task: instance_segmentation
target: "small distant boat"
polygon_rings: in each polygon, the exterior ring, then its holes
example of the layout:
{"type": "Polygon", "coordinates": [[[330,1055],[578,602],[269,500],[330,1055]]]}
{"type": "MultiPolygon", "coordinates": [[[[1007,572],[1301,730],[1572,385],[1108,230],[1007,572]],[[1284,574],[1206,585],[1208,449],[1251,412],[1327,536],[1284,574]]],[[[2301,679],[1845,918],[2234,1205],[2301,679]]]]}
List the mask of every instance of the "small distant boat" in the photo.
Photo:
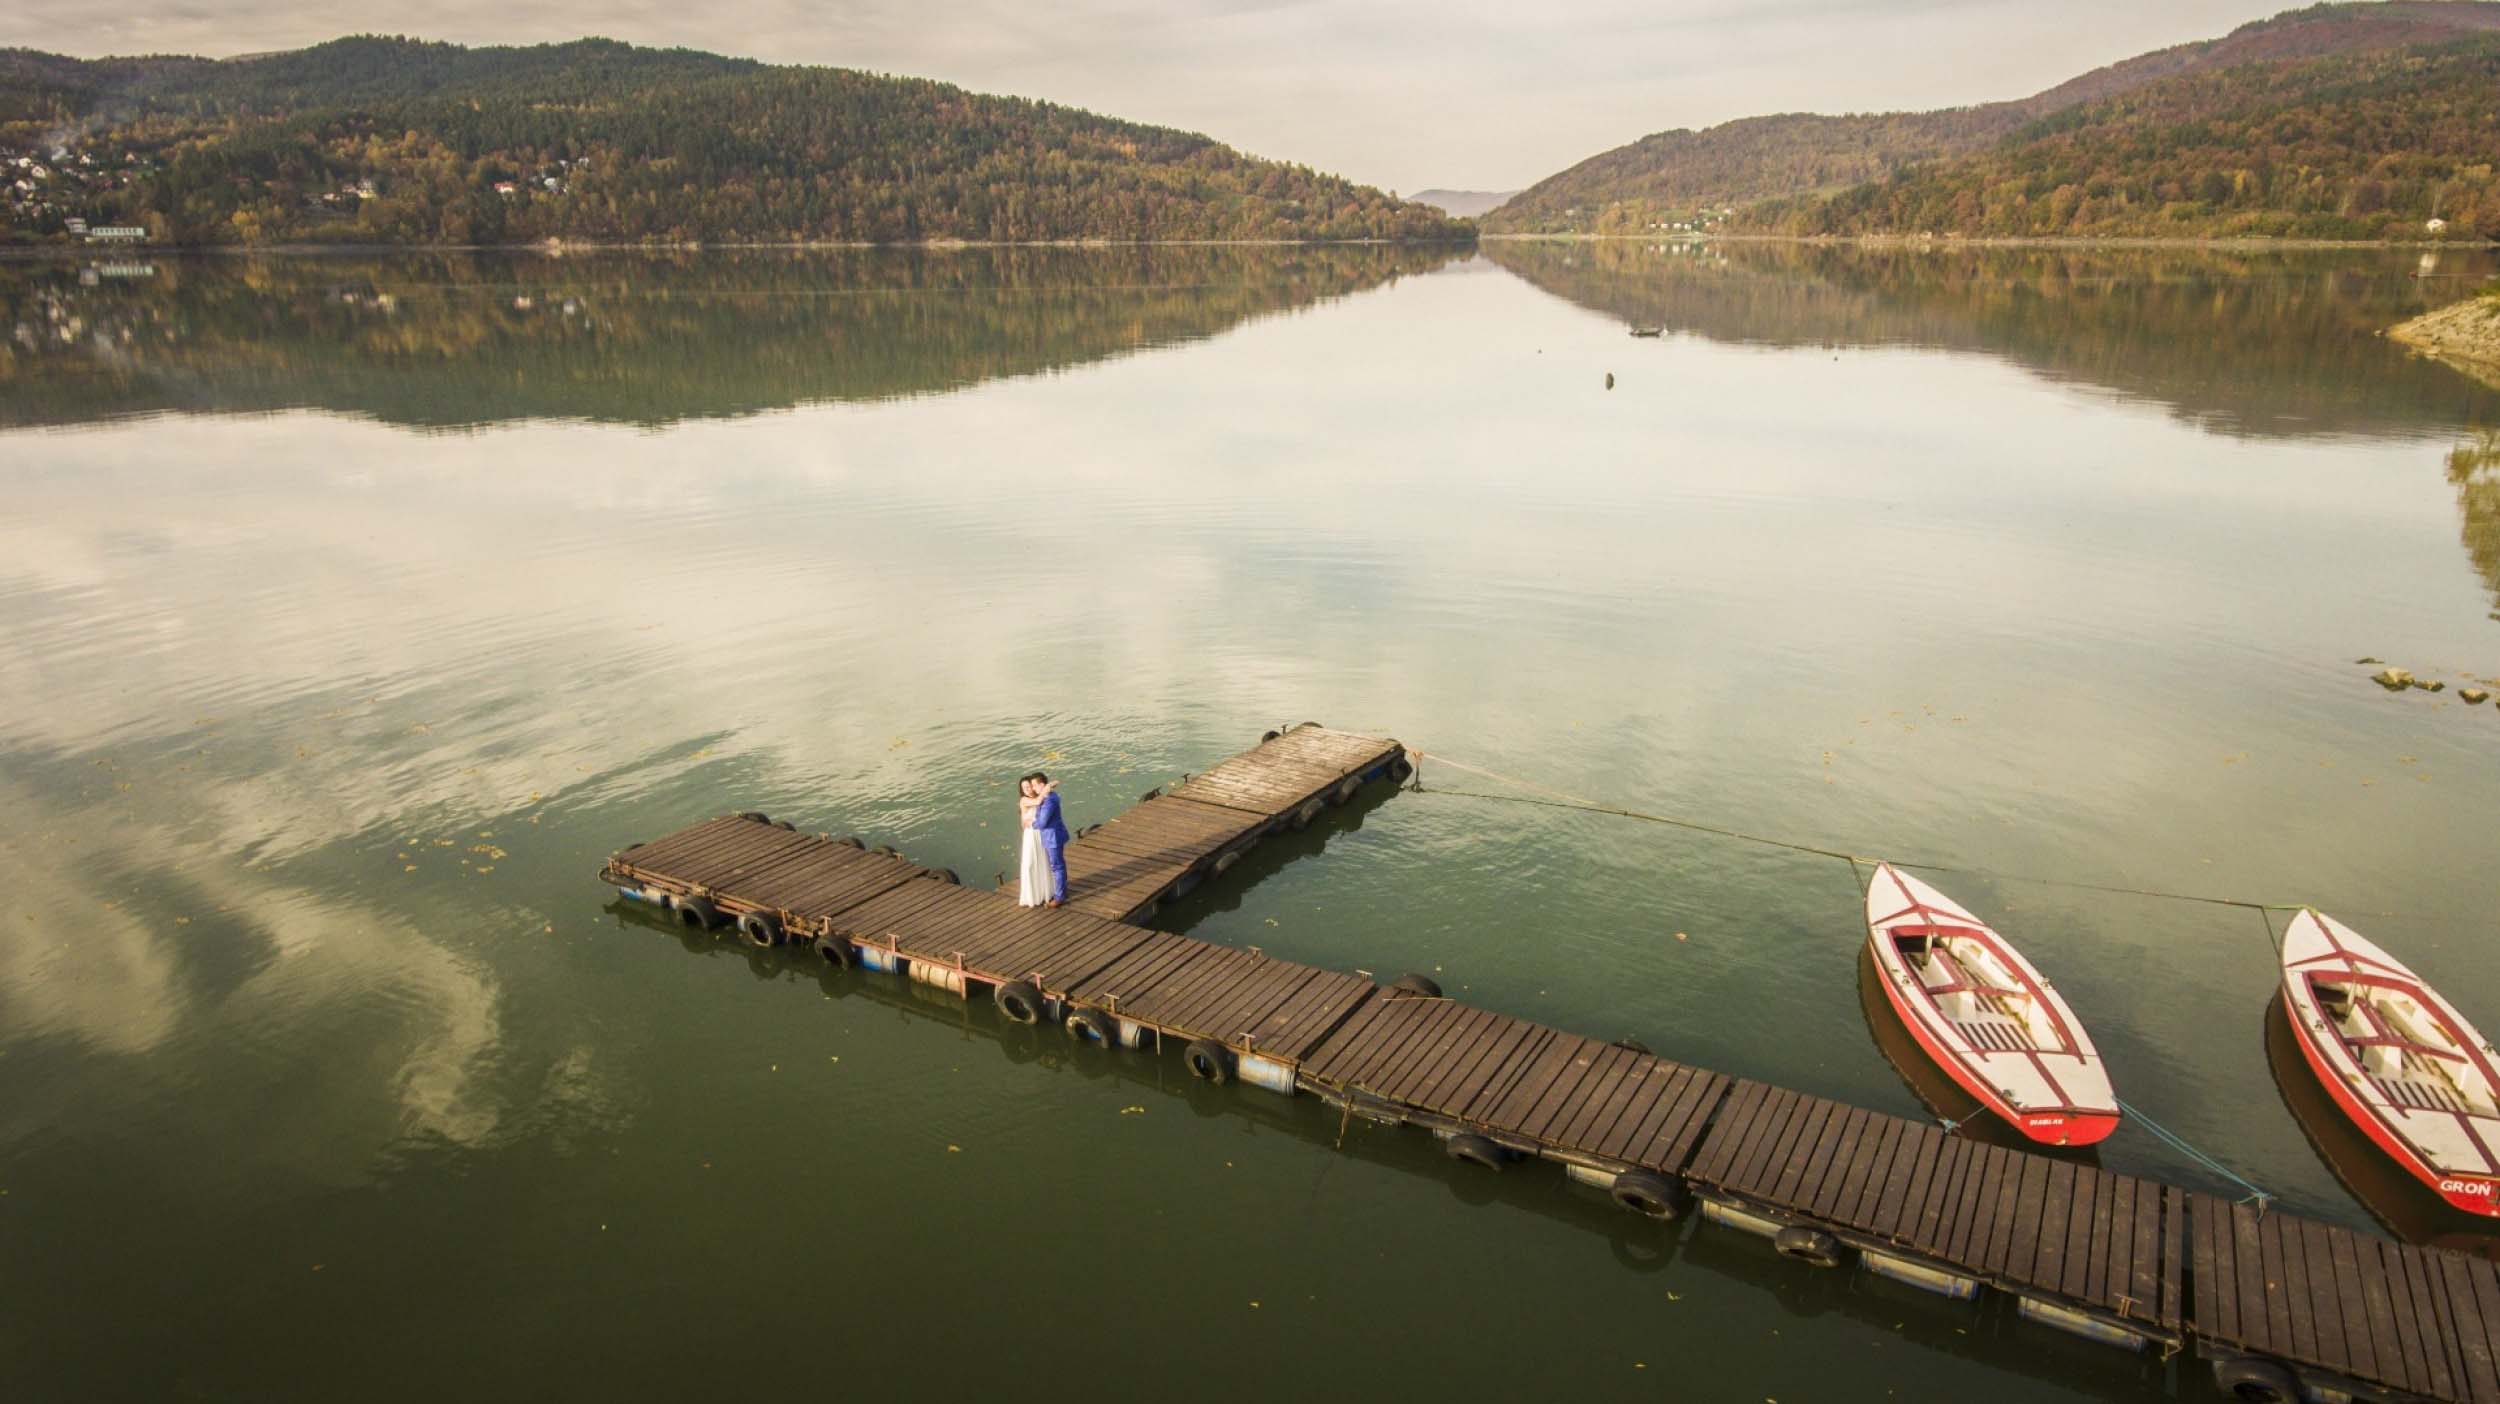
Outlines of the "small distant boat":
{"type": "Polygon", "coordinates": [[[1985,923],[1924,882],[1879,863],[1867,893],[1869,946],[1888,999],[1926,1055],[1982,1104],[2036,1143],[2088,1146],[2109,1136],[2121,1114],[2098,1052],[2070,1007],[2030,962],[1985,923]]]}
{"type": "Polygon", "coordinates": [[[2342,1111],[2384,1152],[2460,1211],[2500,1217],[2500,1078],[2493,1066],[2500,1057],[2463,1015],[2403,964],[2338,921],[2306,909],[2292,920],[2284,937],[2281,956],[2285,1010],[2308,1065],[2342,1111]]]}
{"type": "Polygon", "coordinates": [[[1630,336],[1638,338],[1656,338],[1662,335],[1663,327],[1652,327],[1632,326],[1630,330],[1630,336]]]}

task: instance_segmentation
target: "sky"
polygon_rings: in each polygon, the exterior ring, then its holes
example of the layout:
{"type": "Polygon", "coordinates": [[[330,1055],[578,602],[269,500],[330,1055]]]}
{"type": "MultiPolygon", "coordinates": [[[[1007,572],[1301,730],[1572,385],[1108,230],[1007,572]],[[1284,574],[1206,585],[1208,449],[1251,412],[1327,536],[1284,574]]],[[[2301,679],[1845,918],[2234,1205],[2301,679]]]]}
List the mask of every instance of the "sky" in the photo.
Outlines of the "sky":
{"type": "Polygon", "coordinates": [[[1306,164],[1390,189],[1513,190],[1642,134],[1771,112],[1927,109],[2018,97],[2144,51],[2211,36],[2290,7],[2294,0],[1596,0],[1538,5],[1512,0],[768,0],[438,0],[418,10],[380,0],[12,0],[0,9],[0,43],[78,55],[184,53],[224,56],[303,46],[350,32],[398,33],[470,44],[553,42],[595,34],[642,44],[681,45],[782,63],[823,64],[926,77],[1207,133],[1250,153],[1306,164]]]}

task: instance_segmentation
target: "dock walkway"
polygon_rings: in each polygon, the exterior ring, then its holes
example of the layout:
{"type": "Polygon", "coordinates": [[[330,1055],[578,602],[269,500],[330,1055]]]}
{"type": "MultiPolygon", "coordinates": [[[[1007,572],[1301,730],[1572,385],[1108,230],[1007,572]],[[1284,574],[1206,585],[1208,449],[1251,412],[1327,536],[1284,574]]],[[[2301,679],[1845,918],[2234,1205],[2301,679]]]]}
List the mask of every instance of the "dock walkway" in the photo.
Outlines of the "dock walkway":
{"type": "Polygon", "coordinates": [[[1132,924],[1231,864],[1261,838],[1410,772],[1398,743],[1304,724],[1198,775],[1147,794],[1136,808],[1084,832],[1069,848],[1071,899],[1062,909],[1027,908],[860,842],[801,834],[754,814],[719,817],[614,855],[600,876],[694,924],[733,923],[756,945],[807,941],[829,960],[895,971],[966,996],[986,991],[1011,1019],[1064,1019],[1074,1033],[1137,1048],[1182,1040],[1193,1073],[1320,1095],[1353,1116],[1433,1131],[1456,1157],[1495,1167],[1522,1158],[1552,1159],[1630,1208],[1671,1220],[1696,1197],[1710,1222],[1771,1238],[1781,1252],[1820,1267],[1848,1264],[1954,1298],[2005,1292],[2026,1318],[2128,1348],[2195,1349],[2235,1397],[2260,1400],[2330,1389],[2356,1398],[2500,1404],[2500,1270],[2482,1259],[2406,1245],[2061,1158],[1993,1146],[1914,1121],[1699,1068],[1447,999],[1419,976],[1388,984],[1132,924]]]}

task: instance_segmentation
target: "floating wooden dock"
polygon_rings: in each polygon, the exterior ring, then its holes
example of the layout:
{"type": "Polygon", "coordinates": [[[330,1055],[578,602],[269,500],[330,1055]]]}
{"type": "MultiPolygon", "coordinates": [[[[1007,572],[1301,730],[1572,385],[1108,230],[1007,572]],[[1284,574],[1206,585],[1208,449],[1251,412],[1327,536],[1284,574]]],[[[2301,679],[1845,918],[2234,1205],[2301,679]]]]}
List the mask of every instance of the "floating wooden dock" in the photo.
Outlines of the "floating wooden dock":
{"type": "Polygon", "coordinates": [[[2197,1351],[2232,1397],[2262,1400],[2328,1392],[2361,1399],[2500,1404],[2500,1269],[2481,1259],[2421,1248],[2060,1158],[1988,1145],[1930,1125],[1677,1063],[1629,1043],[1605,1043],[1445,998],[1421,976],[1387,984],[1136,925],[1270,835],[1412,772],[1397,742],[1303,724],[1197,776],[1148,793],[1134,810],[1085,831],[1069,846],[1070,898],[1063,909],[1028,908],[862,842],[802,834],[754,814],[720,817],[614,855],[600,876],[692,926],[734,925],[753,944],[807,943],[836,964],[862,963],[967,997],[986,992],[1010,1019],[1064,1021],[1074,1035],[1139,1049],[1179,1040],[1193,1074],[1318,1095],[1355,1117],[1431,1130],[1453,1157],[1494,1168],[1528,1158],[1552,1160],[1629,1208],[1671,1221],[1697,1200],[1707,1221],[1770,1239],[1781,1253],[1819,1267],[1850,1266],[1961,1300],[2002,1292],[2032,1321],[2126,1348],[2197,1351]]]}

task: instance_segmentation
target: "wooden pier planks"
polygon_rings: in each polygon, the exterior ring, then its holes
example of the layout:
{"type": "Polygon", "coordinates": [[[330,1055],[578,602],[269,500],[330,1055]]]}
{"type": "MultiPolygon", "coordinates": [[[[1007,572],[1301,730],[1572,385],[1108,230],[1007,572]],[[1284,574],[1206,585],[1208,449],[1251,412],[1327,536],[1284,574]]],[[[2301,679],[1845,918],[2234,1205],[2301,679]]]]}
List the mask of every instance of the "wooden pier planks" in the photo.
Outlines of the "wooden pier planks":
{"type": "Polygon", "coordinates": [[[1305,725],[1222,762],[1205,774],[1148,797],[1112,820],[1086,828],[1067,847],[1068,906],[1111,920],[1130,921],[1150,916],[1161,902],[1275,828],[1305,819],[1314,804],[1351,797],[1355,785],[1393,763],[1403,752],[1397,741],[1305,725]]]}
{"type": "Polygon", "coordinates": [[[1287,816],[1336,789],[1351,777],[1359,777],[1394,759],[1400,749],[1395,742],[1306,724],[1267,741],[1169,789],[1172,797],[1272,816],[1287,816]]]}
{"type": "Polygon", "coordinates": [[[2500,1404],[2500,1270],[2481,1258],[2405,1245],[2294,1215],[2197,1193],[2188,1195],[2193,1291],[2191,1318],[2198,1337],[2240,1350],[2322,1365],[2340,1373],[2432,1398],[2500,1404]]]}
{"type": "Polygon", "coordinates": [[[2163,1337],[2278,1358],[2428,1398],[2500,1404],[2500,1270],[2483,1260],[2422,1248],[2062,1160],[1951,1136],[1935,1127],[1685,1065],[1448,1000],[1384,991],[1367,980],[1106,919],[1150,909],[1186,878],[1397,757],[1396,743],[1307,728],[1274,739],[1096,829],[1070,848],[1072,875],[1092,898],[1052,912],[954,886],[905,861],[733,815],[711,820],[615,855],[608,870],[624,881],[711,896],[726,910],[774,909],[798,923],[993,983],[1029,978],[1049,997],[1298,1065],[1302,1081],[1557,1157],[1682,1174],[1706,1191],[1932,1261],[2017,1292],[2080,1305],[2163,1337]]]}
{"type": "Polygon", "coordinates": [[[1748,1080],[1737,1082],[1688,1171],[1693,1180],[1742,1201],[1894,1247],[2003,1285],[2070,1301],[2173,1337],[2181,1330],[2180,1293],[2185,1265],[2176,1218],[2185,1212],[2177,1193],[2151,1181],[1951,1135],[1935,1127],[1748,1080]]]}
{"type": "Polygon", "coordinates": [[[1293,1063],[1378,988],[1368,979],[1276,959],[1257,953],[1160,933],[1073,987],[1068,1000],[1181,1036],[1212,1038],[1235,1049],[1293,1063]]]}
{"type": "Polygon", "coordinates": [[[1392,990],[1363,1005],[1304,1061],[1304,1078],[1346,1094],[1417,1109],[1527,1148],[1556,1149],[1622,1165],[1678,1171],[1728,1079],[1629,1048],[1606,1044],[1446,999],[1426,998],[1392,990]]]}

